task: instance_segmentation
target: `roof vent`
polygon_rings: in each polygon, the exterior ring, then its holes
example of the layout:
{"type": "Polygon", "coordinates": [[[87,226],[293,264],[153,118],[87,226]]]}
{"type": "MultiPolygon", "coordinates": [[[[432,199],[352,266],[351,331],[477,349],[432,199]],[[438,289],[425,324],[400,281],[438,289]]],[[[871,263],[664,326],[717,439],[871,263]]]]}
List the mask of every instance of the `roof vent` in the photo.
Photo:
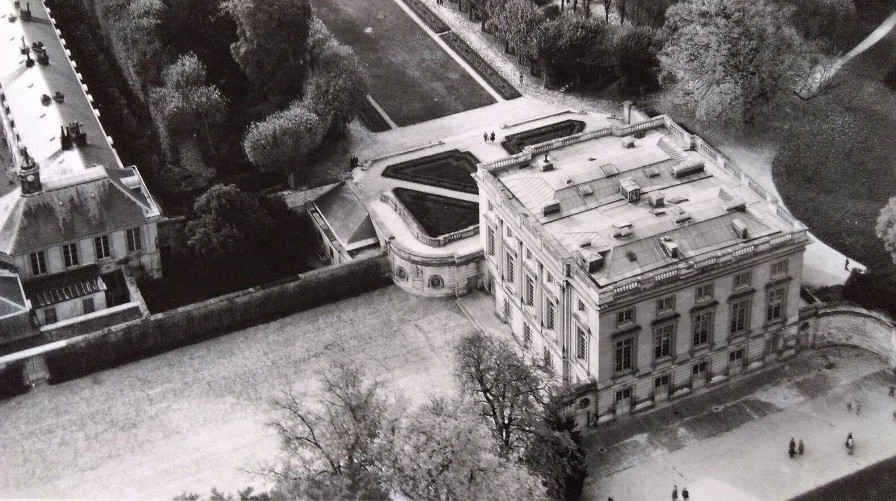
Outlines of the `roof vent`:
{"type": "Polygon", "coordinates": [[[629,237],[634,233],[630,227],[625,227],[623,228],[619,228],[613,233],[613,237],[619,239],[623,239],[629,237]]]}
{"type": "Polygon", "coordinates": [[[561,208],[560,201],[555,199],[548,203],[543,206],[543,215],[546,216],[554,214],[559,213],[561,208]]]}
{"type": "Polygon", "coordinates": [[[741,219],[737,218],[732,220],[732,226],[738,237],[745,240],[749,237],[748,227],[746,225],[741,219]]]}
{"type": "Polygon", "coordinates": [[[79,122],[71,122],[65,129],[65,135],[67,135],[72,143],[78,146],[86,146],[87,144],[86,132],[83,131],[83,124],[79,122]]]}
{"type": "Polygon", "coordinates": [[[637,257],[635,253],[631,251],[627,251],[626,253],[626,257],[630,260],[629,261],[633,262],[637,261],[637,257]]]}
{"type": "Polygon", "coordinates": [[[596,273],[602,266],[604,261],[604,257],[602,254],[591,249],[583,249],[578,251],[579,259],[582,265],[587,271],[589,273],[596,273]]]}
{"type": "Polygon", "coordinates": [[[20,10],[20,15],[23,21],[28,22],[32,21],[32,15],[29,2],[26,2],[26,6],[25,10],[20,10]]]}
{"type": "Polygon", "coordinates": [[[692,174],[702,172],[704,169],[704,163],[702,159],[698,158],[691,158],[680,163],[672,167],[672,171],[675,178],[678,178],[692,174]]]}
{"type": "Polygon", "coordinates": [[[672,239],[667,236],[660,237],[660,244],[666,254],[670,257],[675,258],[679,257],[679,247],[672,239]]]}
{"type": "Polygon", "coordinates": [[[593,191],[590,185],[585,184],[578,186],[578,191],[580,195],[584,197],[586,196],[593,195],[593,191]]]}
{"type": "Polygon", "coordinates": [[[60,104],[64,103],[65,98],[64,94],[60,91],[56,91],[53,97],[54,101],[60,104]]]}
{"type": "Polygon", "coordinates": [[[727,189],[721,187],[719,194],[722,207],[728,212],[737,211],[746,211],[746,203],[744,199],[739,196],[731,194],[727,189]]]}
{"type": "Polygon", "coordinates": [[[641,190],[639,185],[630,177],[626,177],[619,180],[621,194],[630,202],[634,203],[640,201],[640,194],[641,190]]]}
{"type": "Polygon", "coordinates": [[[46,49],[41,41],[37,41],[32,44],[32,48],[36,56],[37,62],[43,65],[49,65],[49,57],[46,49]]]}
{"type": "Polygon", "coordinates": [[[645,175],[649,178],[651,178],[658,177],[660,174],[659,170],[655,167],[649,167],[644,170],[645,175]]]}
{"type": "Polygon", "coordinates": [[[651,207],[655,208],[664,207],[665,205],[665,193],[661,191],[653,191],[648,196],[648,200],[651,207]]]}
{"type": "Polygon", "coordinates": [[[611,164],[604,164],[599,167],[606,177],[613,177],[619,173],[618,168],[614,164],[610,163],[611,164]]]}
{"type": "Polygon", "coordinates": [[[692,218],[688,212],[682,210],[673,217],[674,222],[679,225],[683,224],[691,220],[692,218]]]}
{"type": "Polygon", "coordinates": [[[635,144],[635,138],[630,136],[626,136],[622,138],[622,143],[625,148],[634,148],[635,144]]]}

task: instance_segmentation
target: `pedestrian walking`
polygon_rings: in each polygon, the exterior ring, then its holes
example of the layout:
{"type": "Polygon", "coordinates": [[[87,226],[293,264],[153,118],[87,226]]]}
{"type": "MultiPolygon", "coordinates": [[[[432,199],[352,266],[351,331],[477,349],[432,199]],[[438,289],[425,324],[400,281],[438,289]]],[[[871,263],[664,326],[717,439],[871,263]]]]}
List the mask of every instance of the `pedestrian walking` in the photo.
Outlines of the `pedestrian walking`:
{"type": "Polygon", "coordinates": [[[847,258],[845,262],[845,270],[848,271],[849,271],[849,268],[850,260],[847,258]]]}
{"type": "Polygon", "coordinates": [[[799,440],[798,449],[798,454],[803,456],[805,448],[804,447],[804,443],[802,439],[799,440]]]}
{"type": "Polygon", "coordinates": [[[790,458],[794,458],[796,454],[796,443],[793,437],[792,437],[789,443],[789,454],[790,458]]]}
{"type": "Polygon", "coordinates": [[[483,138],[485,143],[488,143],[489,137],[487,132],[484,132],[483,134],[483,138]]]}
{"type": "Polygon", "coordinates": [[[847,408],[848,412],[852,412],[852,403],[853,402],[849,401],[847,403],[847,408]]]}
{"type": "Polygon", "coordinates": [[[853,454],[854,446],[854,440],[851,431],[848,435],[846,442],[846,446],[848,454],[851,455],[853,454]]]}
{"type": "Polygon", "coordinates": [[[889,388],[889,396],[892,397],[896,396],[896,387],[895,387],[891,385],[889,388]]]}
{"type": "Polygon", "coordinates": [[[522,86],[524,82],[524,75],[522,71],[520,71],[519,74],[519,85],[522,86]]]}
{"type": "Polygon", "coordinates": [[[678,499],[678,492],[677,485],[674,485],[674,487],[672,493],[672,499],[673,501],[677,501],[678,499]]]}
{"type": "Polygon", "coordinates": [[[683,488],[682,492],[682,496],[684,501],[688,501],[689,499],[689,493],[687,489],[688,488],[683,488]]]}
{"type": "Polygon", "coordinates": [[[496,138],[495,131],[491,132],[490,138],[491,142],[494,142],[496,138]]]}
{"type": "Polygon", "coordinates": [[[858,416],[861,412],[861,402],[858,402],[857,400],[855,408],[856,409],[856,413],[858,416]]]}

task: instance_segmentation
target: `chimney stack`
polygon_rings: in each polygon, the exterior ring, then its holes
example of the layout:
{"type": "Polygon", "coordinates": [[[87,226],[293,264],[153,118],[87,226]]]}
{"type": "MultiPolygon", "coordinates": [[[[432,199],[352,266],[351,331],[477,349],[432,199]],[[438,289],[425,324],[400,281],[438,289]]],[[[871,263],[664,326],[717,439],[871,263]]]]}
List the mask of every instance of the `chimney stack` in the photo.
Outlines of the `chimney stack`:
{"type": "Polygon", "coordinates": [[[26,2],[26,6],[25,10],[20,10],[20,15],[23,21],[28,22],[32,20],[32,14],[30,8],[30,2],[26,2]]]}
{"type": "Polygon", "coordinates": [[[26,196],[35,194],[41,192],[42,187],[40,179],[39,167],[35,160],[28,153],[26,147],[21,147],[19,151],[20,155],[20,160],[17,174],[21,188],[21,193],[26,196]]]}
{"type": "Polygon", "coordinates": [[[69,137],[73,142],[76,146],[82,147],[87,145],[87,141],[86,132],[82,131],[82,124],[79,122],[71,122],[67,128],[69,137]]]}
{"type": "Polygon", "coordinates": [[[37,61],[42,65],[49,65],[49,57],[47,53],[46,49],[41,41],[37,41],[32,44],[32,48],[36,56],[37,61]]]}
{"type": "Polygon", "coordinates": [[[61,148],[64,150],[68,150],[73,148],[73,143],[71,138],[68,133],[67,129],[64,126],[60,126],[60,136],[61,148]]]}

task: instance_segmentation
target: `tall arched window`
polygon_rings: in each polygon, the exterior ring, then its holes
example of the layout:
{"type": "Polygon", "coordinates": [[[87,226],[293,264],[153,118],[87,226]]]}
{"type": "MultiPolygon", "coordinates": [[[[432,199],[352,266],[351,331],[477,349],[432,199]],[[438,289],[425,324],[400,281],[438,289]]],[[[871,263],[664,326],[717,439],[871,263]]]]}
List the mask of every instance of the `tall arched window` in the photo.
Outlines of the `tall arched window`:
{"type": "Polygon", "coordinates": [[[429,287],[431,288],[438,289],[444,287],[444,281],[440,276],[436,275],[431,275],[429,278],[429,287]]]}

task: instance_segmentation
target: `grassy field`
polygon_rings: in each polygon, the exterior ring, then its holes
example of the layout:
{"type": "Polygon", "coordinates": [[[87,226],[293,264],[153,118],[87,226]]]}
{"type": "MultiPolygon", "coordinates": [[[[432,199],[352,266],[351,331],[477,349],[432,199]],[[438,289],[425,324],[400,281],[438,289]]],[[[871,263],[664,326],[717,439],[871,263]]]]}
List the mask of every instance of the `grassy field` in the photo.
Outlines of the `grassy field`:
{"type": "Polygon", "coordinates": [[[496,101],[484,88],[457,63],[392,0],[311,0],[316,14],[340,41],[351,46],[367,68],[370,79],[370,94],[397,125],[405,126],[492,104],[496,101]]]}
{"type": "Polygon", "coordinates": [[[894,272],[892,261],[874,232],[875,221],[881,208],[891,196],[896,196],[896,92],[884,84],[885,76],[896,68],[896,34],[892,34],[846,65],[837,76],[834,88],[828,93],[797,105],[791,127],[782,137],[782,144],[774,163],[775,182],[787,207],[821,239],[840,251],[857,259],[876,271],[887,273],[894,272]]]}

